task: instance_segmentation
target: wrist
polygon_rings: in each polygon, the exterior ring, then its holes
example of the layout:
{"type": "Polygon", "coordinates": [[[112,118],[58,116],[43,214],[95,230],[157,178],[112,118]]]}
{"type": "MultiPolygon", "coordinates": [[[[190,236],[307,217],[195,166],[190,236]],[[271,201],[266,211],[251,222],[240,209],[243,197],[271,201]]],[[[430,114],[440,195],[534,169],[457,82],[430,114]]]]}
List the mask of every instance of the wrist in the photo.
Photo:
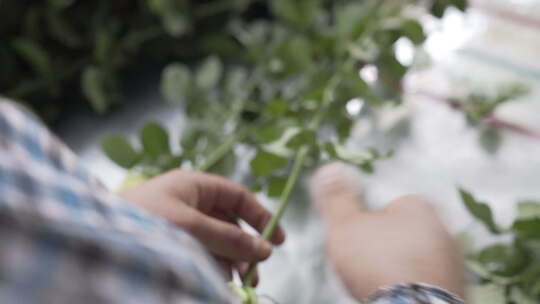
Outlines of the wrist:
{"type": "Polygon", "coordinates": [[[419,283],[410,283],[408,284],[402,284],[386,287],[380,289],[372,295],[364,299],[361,303],[369,304],[392,303],[412,303],[416,304],[427,303],[456,304],[462,304],[465,302],[459,297],[444,289],[431,285],[419,283]]]}

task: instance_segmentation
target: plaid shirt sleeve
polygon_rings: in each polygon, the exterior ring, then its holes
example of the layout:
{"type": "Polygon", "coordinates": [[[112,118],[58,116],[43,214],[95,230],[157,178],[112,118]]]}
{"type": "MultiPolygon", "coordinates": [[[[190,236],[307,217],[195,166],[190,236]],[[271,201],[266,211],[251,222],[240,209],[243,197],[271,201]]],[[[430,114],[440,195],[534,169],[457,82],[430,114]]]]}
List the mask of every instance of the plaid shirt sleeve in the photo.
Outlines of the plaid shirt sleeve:
{"type": "Polygon", "coordinates": [[[60,142],[30,114],[23,111],[13,104],[0,100],[0,303],[145,303],[234,303],[233,299],[221,275],[211,258],[195,240],[183,231],[175,227],[123,200],[107,190],[91,177],[76,156],[60,142]]]}
{"type": "Polygon", "coordinates": [[[464,302],[456,296],[451,294],[444,290],[437,287],[424,284],[415,284],[403,284],[381,289],[369,298],[365,299],[362,303],[367,304],[463,304],[464,302]]]}
{"type": "MultiPolygon", "coordinates": [[[[212,259],[197,242],[184,232],[149,214],[106,190],[97,180],[93,179],[75,155],[59,141],[31,115],[0,98],[0,303],[42,304],[87,303],[157,304],[166,303],[236,303],[212,259]]],[[[459,304],[463,302],[438,288],[417,284],[408,284],[383,289],[361,303],[372,304],[459,304]]]]}

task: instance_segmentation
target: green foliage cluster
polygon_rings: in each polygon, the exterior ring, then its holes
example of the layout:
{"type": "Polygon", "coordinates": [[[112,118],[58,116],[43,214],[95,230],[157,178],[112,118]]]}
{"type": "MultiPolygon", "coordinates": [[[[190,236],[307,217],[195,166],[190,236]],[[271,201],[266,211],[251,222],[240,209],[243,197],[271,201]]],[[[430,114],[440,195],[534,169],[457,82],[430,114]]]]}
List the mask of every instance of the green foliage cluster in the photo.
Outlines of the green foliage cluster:
{"type": "Polygon", "coordinates": [[[373,150],[358,152],[348,151],[344,145],[349,136],[355,118],[347,113],[345,106],[352,98],[361,98],[374,107],[386,101],[396,101],[399,97],[386,78],[371,86],[358,76],[358,70],[367,65],[375,65],[381,74],[390,75],[398,83],[408,70],[396,59],[394,44],[399,38],[406,37],[419,46],[426,38],[418,21],[403,16],[402,11],[407,2],[345,1],[329,5],[323,1],[307,0],[296,3],[288,1],[274,1],[270,3],[271,18],[246,22],[239,19],[231,20],[228,27],[231,35],[240,42],[246,55],[240,63],[227,67],[216,57],[212,56],[194,68],[182,63],[172,63],[163,72],[162,93],[170,101],[184,106],[190,120],[181,140],[182,157],[168,154],[169,161],[157,162],[145,152],[137,152],[132,148],[127,149],[125,141],[117,137],[109,137],[104,144],[108,155],[126,168],[141,167],[151,175],[170,168],[169,163],[187,162],[188,166],[225,174],[233,168],[235,156],[231,148],[239,142],[252,147],[256,152],[251,162],[251,170],[256,181],[255,188],[267,188],[267,192],[273,196],[281,192],[288,174],[288,162],[300,149],[308,150],[302,158],[305,165],[315,165],[322,160],[338,159],[352,163],[367,171],[372,171],[372,161],[386,156],[373,150]],[[129,150],[130,157],[114,152],[114,147],[129,150]],[[222,151],[224,155],[211,156],[222,151]]]}
{"type": "Polygon", "coordinates": [[[529,91],[528,87],[519,83],[510,83],[512,84],[503,85],[494,96],[478,93],[472,93],[463,101],[460,104],[464,111],[470,124],[479,124],[487,116],[493,114],[496,108],[502,104],[512,101],[521,97],[528,93],[529,91]]]}
{"type": "MultiPolygon", "coordinates": [[[[320,17],[319,10],[331,7],[332,1],[303,1],[297,4],[292,1],[232,0],[99,0],[93,1],[71,0],[2,0],[0,4],[1,19],[0,24],[0,93],[31,107],[47,121],[53,122],[59,117],[78,107],[90,108],[99,113],[105,113],[114,105],[123,100],[122,80],[125,72],[139,72],[144,65],[165,64],[174,61],[190,62],[209,54],[216,54],[233,61],[244,58],[243,48],[231,34],[228,25],[238,20],[269,20],[277,15],[284,21],[283,26],[296,28],[309,26],[313,19],[320,17]]],[[[434,15],[441,16],[449,4],[464,9],[466,0],[433,0],[430,5],[434,15]]],[[[413,41],[417,42],[422,39],[421,28],[410,22],[406,30],[413,41]]],[[[304,56],[298,55],[288,63],[297,68],[306,63],[304,56]]],[[[304,41],[293,41],[288,47],[301,46],[304,41]]],[[[349,21],[345,18],[341,23],[344,31],[349,21]]]]}
{"type": "Polygon", "coordinates": [[[92,1],[72,0],[2,0],[0,4],[0,37],[0,93],[29,105],[48,121],[53,121],[60,115],[77,106],[90,107],[98,113],[103,113],[122,100],[122,75],[127,71],[138,71],[146,64],[165,64],[174,60],[194,60],[205,54],[215,53],[227,56],[237,53],[237,43],[222,29],[231,18],[240,18],[246,11],[250,0],[113,0],[96,0],[92,1]]]}
{"type": "Polygon", "coordinates": [[[486,119],[492,118],[495,111],[500,105],[517,100],[529,93],[529,88],[525,85],[521,83],[510,83],[501,86],[495,94],[489,94],[476,92],[470,94],[465,98],[456,100],[452,100],[453,105],[462,111],[470,125],[480,130],[479,137],[479,141],[482,147],[489,153],[496,153],[501,146],[503,138],[500,129],[486,123],[486,119]]]}
{"type": "MultiPolygon", "coordinates": [[[[180,62],[169,64],[162,73],[161,91],[166,99],[183,107],[187,115],[187,127],[180,140],[180,151],[177,155],[170,152],[168,137],[163,129],[152,123],[143,128],[140,135],[141,149],[137,150],[121,137],[113,134],[104,140],[103,147],[108,156],[119,165],[150,177],[168,169],[173,165],[228,175],[243,163],[249,162],[249,187],[280,199],[276,212],[263,233],[263,237],[268,238],[285,212],[291,195],[302,173],[325,161],[338,160],[352,164],[367,172],[372,172],[374,161],[388,157],[392,153],[381,153],[373,149],[361,150],[348,148],[346,144],[358,115],[349,114],[345,106],[352,100],[361,100],[365,107],[376,107],[386,103],[400,103],[399,85],[409,68],[396,59],[396,42],[400,39],[408,39],[419,48],[426,38],[421,23],[407,15],[406,8],[417,1],[378,1],[274,0],[268,3],[268,18],[245,20],[238,18],[229,20],[225,30],[239,43],[241,55],[232,60],[224,61],[217,56],[210,56],[198,64],[190,65],[180,62]],[[375,68],[382,77],[368,84],[358,72],[368,66],[375,68]],[[240,158],[237,149],[244,149],[240,158]]],[[[251,286],[252,271],[244,279],[244,303],[258,303],[251,286]]],[[[454,6],[464,9],[462,1],[438,0],[429,4],[438,12],[443,8],[454,6]]]]}
{"type": "Polygon", "coordinates": [[[495,222],[492,212],[487,203],[478,200],[468,192],[462,189],[460,195],[465,206],[474,217],[483,223],[492,234],[503,237],[508,241],[493,244],[479,250],[471,250],[467,255],[467,267],[478,277],[480,286],[474,288],[473,295],[476,303],[484,303],[505,304],[512,303],[521,304],[536,303],[540,297],[540,201],[523,201],[517,203],[517,216],[510,227],[501,227],[495,222]]]}

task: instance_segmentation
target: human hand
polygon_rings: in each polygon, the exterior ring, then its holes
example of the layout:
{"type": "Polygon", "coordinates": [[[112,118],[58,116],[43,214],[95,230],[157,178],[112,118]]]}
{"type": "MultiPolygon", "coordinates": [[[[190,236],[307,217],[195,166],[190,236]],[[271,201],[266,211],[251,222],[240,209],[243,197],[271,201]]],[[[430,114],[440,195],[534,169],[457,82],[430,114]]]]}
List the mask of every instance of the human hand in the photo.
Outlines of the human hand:
{"type": "MultiPolygon", "coordinates": [[[[227,279],[231,279],[233,269],[238,270],[243,277],[250,263],[255,263],[268,258],[271,253],[272,247],[271,243],[259,237],[248,234],[239,227],[235,216],[243,220],[261,233],[272,215],[259,204],[253,194],[245,188],[222,177],[200,172],[193,172],[177,169],[154,178],[134,188],[123,191],[120,195],[124,198],[164,218],[172,223],[185,229],[201,242],[214,256],[222,268],[227,279]]],[[[284,242],[285,236],[283,229],[278,228],[272,237],[271,242],[276,245],[284,242]]]]}
{"type": "Polygon", "coordinates": [[[360,300],[370,295],[380,288],[392,285],[406,283],[423,283],[438,286],[463,297],[464,293],[464,268],[460,252],[456,243],[440,220],[434,208],[425,198],[415,195],[403,196],[393,201],[380,211],[368,212],[365,208],[357,182],[359,176],[355,168],[341,163],[333,163],[318,170],[312,180],[311,187],[312,196],[315,206],[328,228],[327,249],[330,260],[349,291],[356,299],[360,300]]]}

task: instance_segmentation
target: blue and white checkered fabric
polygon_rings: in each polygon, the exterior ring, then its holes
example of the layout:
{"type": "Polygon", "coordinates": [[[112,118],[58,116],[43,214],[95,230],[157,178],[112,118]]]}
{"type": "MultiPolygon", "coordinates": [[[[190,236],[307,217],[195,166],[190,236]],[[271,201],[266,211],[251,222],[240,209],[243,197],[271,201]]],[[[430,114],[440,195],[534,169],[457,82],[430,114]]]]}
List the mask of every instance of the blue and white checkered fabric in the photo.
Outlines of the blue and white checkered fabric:
{"type": "Polygon", "coordinates": [[[383,288],[363,302],[361,303],[370,304],[463,304],[463,301],[457,297],[437,287],[424,284],[416,284],[405,284],[392,286],[387,288],[383,288]]]}
{"type": "Polygon", "coordinates": [[[10,103],[0,100],[0,303],[234,303],[228,289],[212,259],[191,236],[125,201],[108,191],[92,178],[76,157],[30,114],[26,113],[10,103]]]}
{"type": "MultiPolygon", "coordinates": [[[[147,304],[180,303],[234,303],[226,284],[207,252],[189,235],[127,202],[107,190],[91,176],[74,154],[59,141],[30,114],[0,98],[0,303],[34,304],[97,303],[147,304]]],[[[363,303],[380,304],[418,304],[429,303],[452,304],[461,302],[440,289],[413,284],[384,289],[363,303]]]]}

